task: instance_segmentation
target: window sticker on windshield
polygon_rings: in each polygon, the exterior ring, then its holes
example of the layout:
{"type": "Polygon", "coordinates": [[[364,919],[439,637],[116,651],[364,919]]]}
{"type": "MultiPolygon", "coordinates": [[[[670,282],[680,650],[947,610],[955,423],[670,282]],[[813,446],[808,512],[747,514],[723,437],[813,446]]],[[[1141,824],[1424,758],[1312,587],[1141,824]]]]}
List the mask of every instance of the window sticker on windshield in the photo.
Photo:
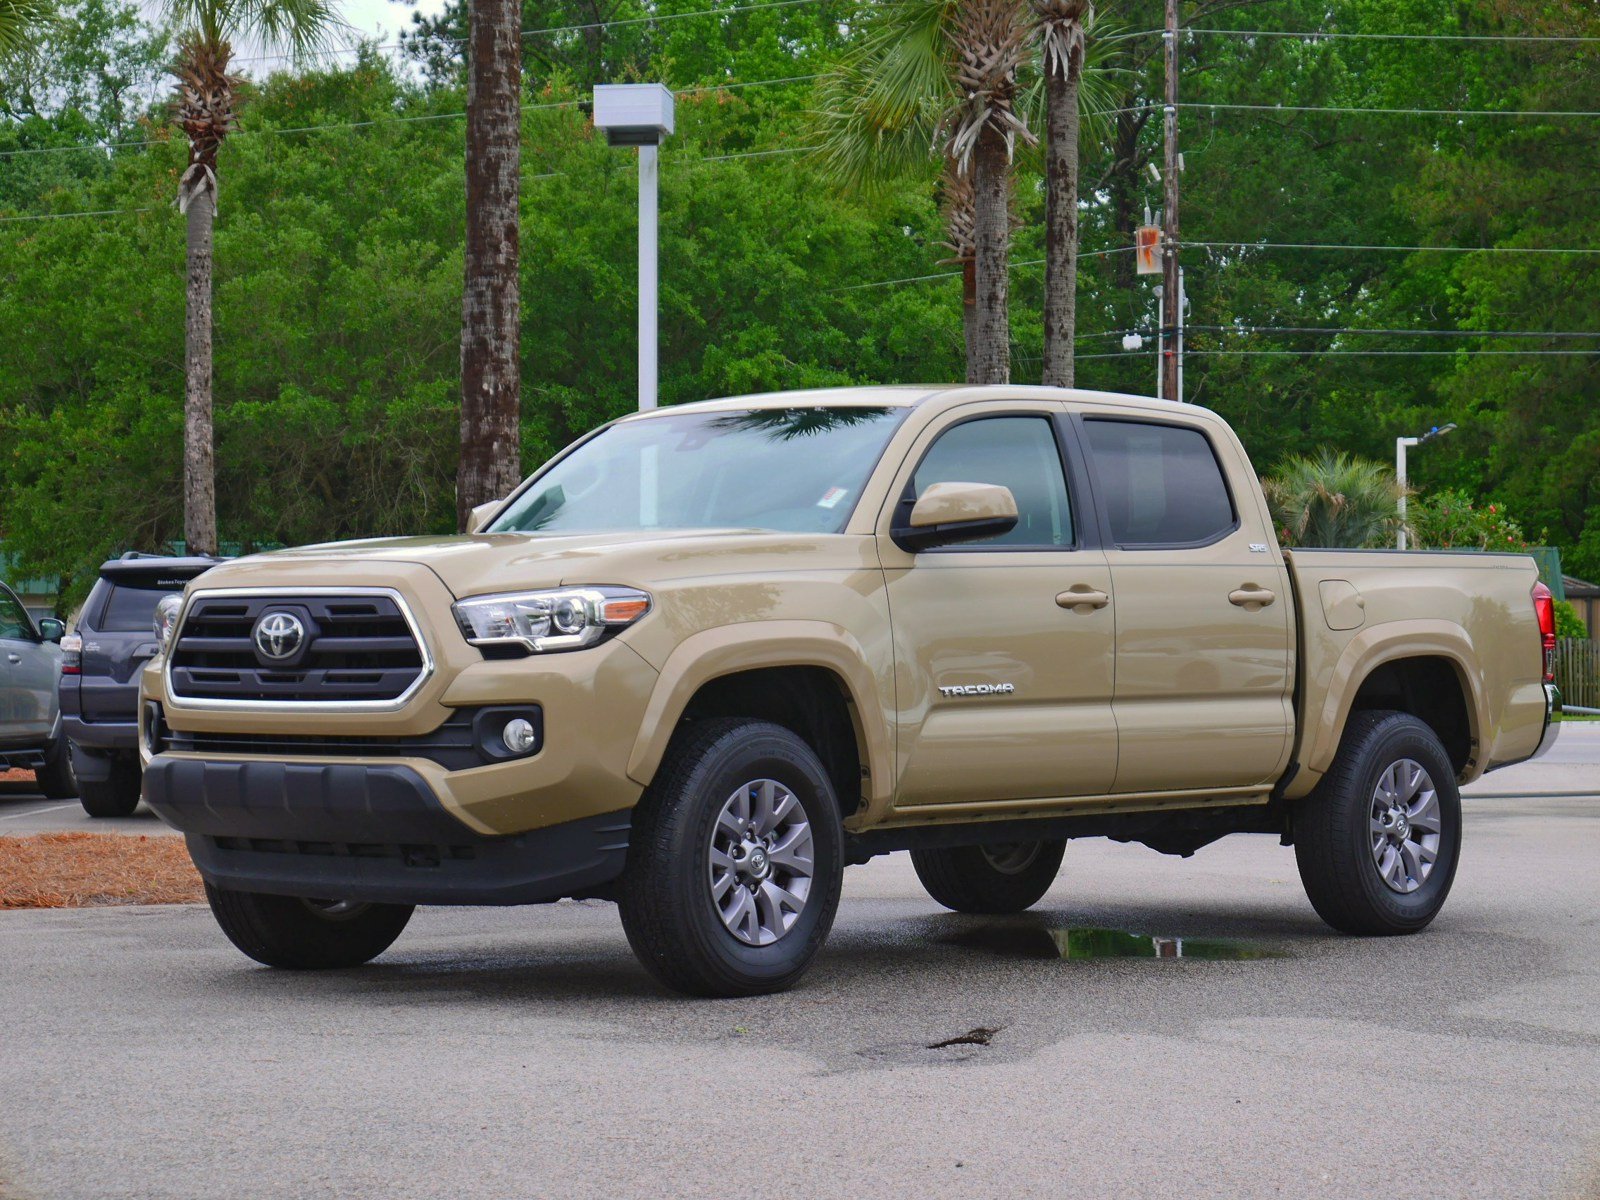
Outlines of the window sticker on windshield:
{"type": "Polygon", "coordinates": [[[830,509],[836,506],[847,494],[848,489],[836,486],[827,490],[817,503],[817,507],[830,509]]]}

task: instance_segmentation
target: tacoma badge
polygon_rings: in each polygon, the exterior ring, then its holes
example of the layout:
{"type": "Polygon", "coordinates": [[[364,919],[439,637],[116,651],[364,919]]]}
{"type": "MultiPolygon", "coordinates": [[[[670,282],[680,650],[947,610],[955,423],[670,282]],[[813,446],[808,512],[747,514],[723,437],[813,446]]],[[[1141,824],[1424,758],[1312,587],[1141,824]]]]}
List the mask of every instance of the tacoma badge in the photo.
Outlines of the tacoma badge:
{"type": "Polygon", "coordinates": [[[1005,695],[1015,693],[1015,685],[1008,683],[982,684],[947,686],[940,686],[939,691],[946,697],[969,695],[1005,695]]]}

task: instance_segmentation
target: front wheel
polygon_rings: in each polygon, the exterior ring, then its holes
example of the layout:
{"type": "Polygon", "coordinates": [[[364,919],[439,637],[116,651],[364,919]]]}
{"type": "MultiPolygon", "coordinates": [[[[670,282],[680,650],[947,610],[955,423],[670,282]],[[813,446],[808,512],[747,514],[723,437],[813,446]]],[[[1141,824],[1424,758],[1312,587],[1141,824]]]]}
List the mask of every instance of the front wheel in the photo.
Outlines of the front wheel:
{"type": "Polygon", "coordinates": [[[1019,913],[1031,907],[1044,896],[1058,875],[1065,848],[1064,840],[1037,841],[915,850],[910,855],[919,880],[934,900],[955,912],[990,915],[1019,913]]]}
{"type": "Polygon", "coordinates": [[[680,734],[634,816],[626,869],[618,888],[619,909],[629,942],[645,967],[666,986],[690,995],[733,997],[778,992],[797,982],[828,935],[838,906],[842,877],[842,832],[837,799],[824,767],[811,747],[792,731],[767,721],[718,719],[695,723],[680,734]]]}
{"type": "Polygon", "coordinates": [[[1412,715],[1398,712],[1371,711],[1352,714],[1331,768],[1294,814],[1294,838],[1297,862],[1308,897],[1321,918],[1340,932],[1377,936],[1414,933],[1426,927],[1440,911],[1453,882],[1461,840],[1461,805],[1452,764],[1434,731],[1412,715]]]}
{"type": "Polygon", "coordinates": [[[269,895],[216,888],[207,883],[204,890],[216,920],[231,942],[246,955],[267,966],[292,969],[332,969],[358,966],[381,954],[400,936],[415,909],[410,905],[367,903],[269,895]]]}

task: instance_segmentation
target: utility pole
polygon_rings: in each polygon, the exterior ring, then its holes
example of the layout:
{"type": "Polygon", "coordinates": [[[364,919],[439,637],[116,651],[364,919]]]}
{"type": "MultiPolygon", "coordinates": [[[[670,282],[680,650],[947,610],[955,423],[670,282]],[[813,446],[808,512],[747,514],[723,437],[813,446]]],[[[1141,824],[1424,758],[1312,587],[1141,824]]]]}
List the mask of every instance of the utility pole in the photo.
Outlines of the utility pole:
{"type": "Polygon", "coordinates": [[[1178,53],[1179,47],[1178,0],[1165,0],[1165,97],[1164,116],[1165,150],[1163,231],[1163,269],[1160,392],[1161,397],[1178,402],[1183,401],[1181,373],[1183,293],[1178,255],[1179,241],[1179,189],[1180,157],[1178,147],[1178,53]]]}

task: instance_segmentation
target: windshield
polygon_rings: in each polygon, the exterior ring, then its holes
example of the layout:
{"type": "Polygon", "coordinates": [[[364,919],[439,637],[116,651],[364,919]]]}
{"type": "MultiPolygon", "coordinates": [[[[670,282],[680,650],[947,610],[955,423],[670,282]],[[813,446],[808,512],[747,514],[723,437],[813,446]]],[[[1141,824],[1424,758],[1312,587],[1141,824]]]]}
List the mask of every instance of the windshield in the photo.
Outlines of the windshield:
{"type": "Polygon", "coordinates": [[[816,407],[672,414],[614,425],[576,448],[547,471],[488,528],[492,532],[586,533],[654,529],[746,528],[826,534],[841,531],[891,433],[907,410],[882,407],[816,407]]]}

